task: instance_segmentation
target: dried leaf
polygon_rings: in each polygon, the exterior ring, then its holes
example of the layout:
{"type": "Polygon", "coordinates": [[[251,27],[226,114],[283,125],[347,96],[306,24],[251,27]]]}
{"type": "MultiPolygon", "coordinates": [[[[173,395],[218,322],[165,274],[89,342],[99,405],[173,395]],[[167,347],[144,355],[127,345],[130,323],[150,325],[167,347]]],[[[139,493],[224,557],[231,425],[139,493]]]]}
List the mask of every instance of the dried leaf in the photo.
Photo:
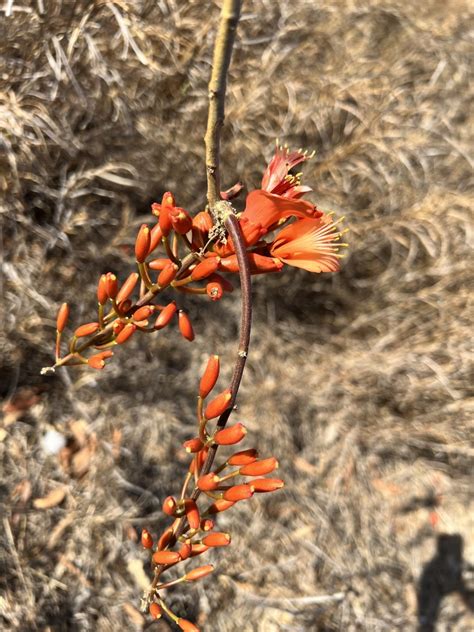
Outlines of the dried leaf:
{"type": "Polygon", "coordinates": [[[56,506],[62,503],[65,497],[67,489],[66,486],[62,486],[56,488],[52,490],[44,497],[33,500],[33,506],[37,509],[48,509],[56,506]]]}

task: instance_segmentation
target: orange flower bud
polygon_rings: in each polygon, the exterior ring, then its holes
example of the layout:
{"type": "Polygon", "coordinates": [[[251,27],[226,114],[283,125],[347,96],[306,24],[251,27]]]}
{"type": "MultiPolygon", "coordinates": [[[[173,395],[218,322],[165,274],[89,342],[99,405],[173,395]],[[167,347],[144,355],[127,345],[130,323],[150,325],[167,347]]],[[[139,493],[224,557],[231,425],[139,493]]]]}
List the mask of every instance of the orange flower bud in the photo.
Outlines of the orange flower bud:
{"type": "Polygon", "coordinates": [[[202,539],[202,543],[206,546],[213,547],[219,547],[226,546],[230,544],[231,540],[230,534],[222,532],[215,532],[206,536],[202,539]]]}
{"type": "Polygon", "coordinates": [[[91,368],[102,370],[105,366],[105,359],[112,357],[114,355],[112,351],[105,351],[94,355],[88,358],[88,364],[91,368]]]}
{"type": "Polygon", "coordinates": [[[135,325],[131,323],[127,323],[121,332],[117,335],[116,340],[117,344],[122,344],[126,342],[134,333],[136,330],[136,325],[135,325]]]}
{"type": "Polygon", "coordinates": [[[112,328],[113,330],[114,335],[116,336],[124,329],[125,325],[125,323],[124,322],[120,320],[116,320],[113,324],[112,328]]]}
{"type": "Polygon", "coordinates": [[[130,299],[126,299],[118,303],[118,311],[125,316],[131,307],[132,303],[130,299]]]}
{"type": "Polygon", "coordinates": [[[211,282],[206,285],[206,294],[212,301],[216,301],[221,299],[223,295],[223,289],[220,283],[215,282],[211,282]]]}
{"type": "Polygon", "coordinates": [[[137,310],[133,313],[133,319],[137,322],[139,322],[148,319],[150,316],[154,311],[154,307],[149,305],[145,305],[137,310]]]}
{"type": "Polygon", "coordinates": [[[218,499],[210,506],[206,513],[213,515],[222,512],[232,507],[235,503],[234,501],[230,501],[223,499],[218,499]]]}
{"type": "Polygon", "coordinates": [[[186,560],[187,559],[191,556],[192,548],[190,543],[186,542],[184,542],[181,546],[179,550],[179,554],[182,560],[186,560]]]}
{"type": "Polygon", "coordinates": [[[190,464],[189,471],[194,474],[196,467],[197,463],[197,471],[199,472],[204,464],[207,458],[209,448],[206,447],[200,450],[190,464]]]}
{"type": "Polygon", "coordinates": [[[259,479],[254,479],[252,482],[252,486],[256,493],[262,493],[275,491],[280,489],[284,487],[284,481],[280,479],[268,479],[263,478],[259,479]]]}
{"type": "Polygon", "coordinates": [[[110,299],[115,299],[117,295],[118,291],[118,282],[117,278],[115,274],[109,272],[106,276],[107,277],[106,282],[107,293],[110,299]]]}
{"type": "Polygon", "coordinates": [[[99,323],[95,322],[91,322],[83,325],[77,328],[74,334],[77,338],[84,337],[88,336],[95,333],[99,328],[99,323]]]}
{"type": "Polygon", "coordinates": [[[176,512],[177,504],[177,503],[174,497],[170,496],[169,496],[164,500],[162,508],[164,513],[170,516],[174,516],[176,512]]]}
{"type": "Polygon", "coordinates": [[[147,529],[143,529],[141,535],[141,540],[142,546],[146,549],[151,549],[153,546],[153,539],[151,535],[147,529]]]}
{"type": "Polygon", "coordinates": [[[198,452],[202,449],[203,445],[203,444],[200,438],[196,437],[183,443],[183,446],[186,452],[190,453],[194,453],[198,452]]]}
{"type": "Polygon", "coordinates": [[[214,521],[210,519],[203,519],[200,526],[201,530],[205,531],[206,532],[211,531],[214,527],[214,521]]]}
{"type": "Polygon", "coordinates": [[[191,499],[187,499],[184,504],[186,516],[188,520],[189,525],[191,529],[199,529],[200,523],[200,516],[198,508],[195,501],[191,499]]]}
{"type": "Polygon", "coordinates": [[[278,467],[278,461],[274,456],[269,458],[265,459],[248,464],[240,468],[239,473],[244,476],[263,476],[272,472],[278,467]]]}
{"type": "Polygon", "coordinates": [[[212,219],[210,215],[207,211],[203,211],[194,216],[192,224],[192,244],[194,249],[198,250],[204,246],[208,239],[208,234],[213,225],[212,219]]]}
{"type": "Polygon", "coordinates": [[[181,559],[179,553],[174,551],[165,550],[161,550],[155,552],[152,557],[153,563],[159,565],[169,565],[174,564],[182,560],[181,559]]]}
{"type": "Polygon", "coordinates": [[[158,551],[160,551],[166,548],[166,547],[171,541],[174,535],[173,528],[169,526],[163,533],[160,537],[158,541],[157,548],[158,551]]]}
{"type": "Polygon", "coordinates": [[[178,269],[179,269],[177,265],[173,263],[170,263],[161,271],[158,277],[158,285],[162,288],[167,286],[173,281],[176,276],[178,269]]]}
{"type": "Polygon", "coordinates": [[[133,291],[137,283],[139,278],[139,274],[134,272],[130,274],[118,292],[116,296],[116,300],[119,304],[129,298],[133,291]]]}
{"type": "MultiPolygon", "coordinates": [[[[254,253],[247,253],[251,273],[255,274],[273,272],[277,272],[281,270],[284,264],[279,259],[265,256],[254,253]]],[[[236,254],[234,254],[221,259],[220,266],[223,270],[230,272],[239,272],[239,266],[236,254]]]]}
{"type": "Polygon", "coordinates": [[[199,478],[197,482],[197,487],[202,491],[211,491],[217,488],[219,483],[219,477],[215,473],[211,472],[199,478]]]}
{"type": "Polygon", "coordinates": [[[191,544],[191,557],[194,557],[202,554],[206,552],[210,547],[205,545],[201,543],[191,544]]]}
{"type": "Polygon", "coordinates": [[[195,581],[201,579],[206,576],[213,572],[215,566],[211,565],[206,565],[201,567],[196,568],[188,572],[185,576],[185,581],[195,581]]]}
{"type": "Polygon", "coordinates": [[[247,499],[253,496],[254,490],[252,486],[253,485],[244,484],[240,485],[237,485],[230,488],[223,493],[223,499],[235,502],[247,499]]]}
{"type": "Polygon", "coordinates": [[[148,255],[151,240],[149,227],[144,223],[140,228],[136,239],[135,246],[135,253],[136,259],[138,263],[143,263],[148,255]]]}
{"type": "Polygon", "coordinates": [[[247,432],[246,428],[241,423],[237,423],[237,424],[221,430],[217,432],[214,436],[214,442],[220,445],[232,445],[237,443],[242,440],[245,436],[247,432]]]}
{"type": "Polygon", "coordinates": [[[217,273],[213,273],[209,278],[210,283],[211,282],[215,282],[220,284],[224,292],[228,292],[229,293],[233,292],[234,288],[234,287],[230,281],[229,281],[221,275],[217,273]]]}
{"type": "Polygon", "coordinates": [[[159,217],[160,210],[161,208],[161,204],[155,202],[151,204],[151,208],[152,214],[156,216],[157,217],[159,217]]]}
{"type": "Polygon", "coordinates": [[[170,211],[175,205],[175,201],[173,196],[170,192],[166,192],[163,196],[161,206],[159,210],[159,225],[163,236],[167,237],[171,230],[172,226],[170,215],[170,211]]]}
{"type": "Polygon", "coordinates": [[[162,271],[163,269],[171,263],[171,260],[167,258],[159,258],[151,261],[150,261],[148,265],[150,269],[162,271]]]}
{"type": "Polygon", "coordinates": [[[209,359],[205,370],[200,382],[199,392],[199,396],[203,399],[205,399],[214,387],[217,381],[219,375],[220,367],[219,355],[212,355],[209,359]]]}
{"type": "Polygon", "coordinates": [[[150,605],[149,610],[149,612],[151,617],[156,620],[160,618],[161,618],[162,614],[161,607],[155,602],[154,602],[150,605]]]}
{"type": "Polygon", "coordinates": [[[62,333],[67,323],[70,311],[67,303],[63,303],[58,311],[57,318],[57,332],[62,333]]]}
{"type": "Polygon", "coordinates": [[[183,310],[179,310],[178,315],[178,319],[179,329],[181,333],[184,338],[190,341],[194,341],[194,333],[193,328],[189,316],[183,310]]]}
{"type": "Polygon", "coordinates": [[[238,452],[232,455],[227,461],[228,465],[236,466],[240,466],[249,464],[254,462],[258,457],[258,451],[252,448],[238,452]]]}
{"type": "Polygon", "coordinates": [[[198,627],[189,621],[185,619],[179,618],[177,621],[178,626],[184,631],[182,632],[200,632],[198,627]]]}
{"type": "Polygon", "coordinates": [[[172,225],[175,232],[182,235],[187,233],[191,230],[192,226],[192,219],[188,212],[181,208],[177,207],[170,210],[169,214],[172,225]]]}
{"type": "Polygon", "coordinates": [[[100,277],[97,288],[97,297],[99,305],[103,305],[108,301],[107,284],[107,278],[106,274],[102,274],[100,277]]]}
{"type": "Polygon", "coordinates": [[[212,419],[220,416],[229,406],[232,395],[230,389],[226,389],[215,398],[207,405],[205,410],[204,415],[206,419],[212,419]]]}
{"type": "Polygon", "coordinates": [[[158,223],[151,229],[150,234],[150,243],[149,250],[148,254],[149,254],[158,246],[161,241],[163,235],[159,223],[158,223]]]}
{"type": "Polygon", "coordinates": [[[157,319],[154,326],[157,330],[161,329],[168,325],[175,313],[176,313],[177,309],[176,303],[174,301],[170,303],[162,310],[157,319]]]}
{"type": "Polygon", "coordinates": [[[191,276],[193,281],[198,281],[203,279],[209,276],[216,271],[217,267],[218,267],[220,258],[216,256],[216,257],[205,258],[202,262],[198,263],[196,267],[192,270],[191,276]]]}

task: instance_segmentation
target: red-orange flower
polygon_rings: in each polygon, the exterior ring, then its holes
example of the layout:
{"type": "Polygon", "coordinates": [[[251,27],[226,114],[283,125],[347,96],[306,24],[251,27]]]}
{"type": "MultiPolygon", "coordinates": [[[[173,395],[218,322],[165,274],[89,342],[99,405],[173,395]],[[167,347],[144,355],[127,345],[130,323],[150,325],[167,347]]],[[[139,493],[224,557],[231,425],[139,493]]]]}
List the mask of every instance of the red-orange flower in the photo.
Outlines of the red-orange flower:
{"type": "Polygon", "coordinates": [[[313,190],[309,187],[301,185],[301,174],[293,175],[289,173],[291,169],[307,160],[308,156],[307,152],[297,151],[290,151],[288,147],[282,147],[277,145],[276,151],[263,176],[262,181],[262,189],[271,193],[289,198],[299,198],[305,193],[313,190]]]}
{"type": "Polygon", "coordinates": [[[270,247],[271,255],[292,266],[301,268],[313,272],[334,272],[340,269],[339,259],[343,256],[337,253],[342,245],[338,241],[342,235],[337,229],[337,222],[333,222],[331,216],[325,215],[323,217],[312,219],[302,219],[291,224],[278,233],[270,247]]]}

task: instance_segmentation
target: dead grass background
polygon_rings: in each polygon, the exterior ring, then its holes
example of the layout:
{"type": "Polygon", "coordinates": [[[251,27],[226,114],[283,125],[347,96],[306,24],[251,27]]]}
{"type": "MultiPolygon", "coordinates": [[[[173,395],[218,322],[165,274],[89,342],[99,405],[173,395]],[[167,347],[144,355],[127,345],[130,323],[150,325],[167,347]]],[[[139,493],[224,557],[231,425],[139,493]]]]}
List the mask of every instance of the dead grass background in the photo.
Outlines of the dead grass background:
{"type": "MultiPolygon", "coordinates": [[[[232,67],[223,147],[225,184],[239,179],[256,187],[275,139],[318,150],[305,172],[319,206],[347,215],[351,247],[341,275],[319,277],[294,270],[255,282],[255,322],[249,366],[240,398],[239,417],[249,423],[249,443],[279,457],[286,491],[239,506],[230,517],[234,539],[232,548],[215,556],[219,572],[203,586],[170,592],[171,604],[210,631],[413,630],[418,626],[417,586],[424,567],[434,556],[438,533],[458,534],[464,541],[463,579],[474,561],[472,509],[472,448],[468,435],[470,407],[469,219],[473,165],[469,156],[472,127],[472,5],[462,0],[395,1],[246,0],[232,67]]],[[[193,346],[175,332],[130,343],[103,374],[70,370],[50,379],[38,376],[41,367],[51,362],[56,308],[64,300],[71,302],[75,324],[91,318],[97,275],[111,269],[125,277],[132,263],[129,248],[134,231],[164,190],[175,190],[182,205],[198,211],[204,198],[203,137],[211,47],[218,13],[217,4],[182,0],[4,0],[0,12],[0,200],[2,267],[0,394],[4,403],[0,434],[1,476],[0,622],[4,630],[95,631],[140,630],[147,626],[136,610],[144,559],[133,538],[142,525],[161,526],[160,501],[178,488],[179,442],[190,436],[197,374],[209,352],[232,357],[239,312],[235,295],[217,305],[187,301],[199,335],[193,346]],[[52,427],[68,437],[69,457],[61,461],[41,451],[41,436],[52,427]],[[62,503],[44,511],[32,502],[58,487],[66,494],[62,503]]],[[[474,625],[472,614],[456,589],[441,602],[438,630],[468,631],[474,625]]],[[[432,577],[435,595],[448,571],[444,568],[432,577]]],[[[149,629],[169,630],[162,621],[149,629]]]]}

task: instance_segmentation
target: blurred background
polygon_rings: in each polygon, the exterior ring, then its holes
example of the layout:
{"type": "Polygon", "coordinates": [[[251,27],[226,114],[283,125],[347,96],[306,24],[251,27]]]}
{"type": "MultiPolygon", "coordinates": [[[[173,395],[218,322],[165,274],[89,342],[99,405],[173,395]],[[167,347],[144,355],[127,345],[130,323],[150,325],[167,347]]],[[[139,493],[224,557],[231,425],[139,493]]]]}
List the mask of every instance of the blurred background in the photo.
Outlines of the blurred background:
{"type": "MultiPolygon", "coordinates": [[[[223,144],[223,186],[242,180],[249,190],[257,187],[276,140],[317,152],[304,170],[315,204],[345,217],[350,248],[339,275],[316,275],[289,268],[282,274],[254,279],[255,319],[248,367],[239,399],[238,417],[249,427],[247,446],[278,457],[285,490],[237,505],[219,524],[233,533],[233,546],[207,558],[218,566],[214,576],[196,585],[169,591],[169,603],[180,614],[215,632],[367,630],[473,630],[474,559],[472,473],[474,449],[468,434],[472,375],[469,301],[469,205],[472,199],[472,4],[466,0],[388,1],[245,0],[230,76],[223,144]]],[[[156,534],[165,525],[160,508],[165,495],[177,493],[188,465],[179,444],[192,435],[194,402],[200,372],[210,352],[222,355],[224,388],[230,375],[239,318],[238,291],[216,304],[192,298],[183,301],[193,320],[197,339],[190,345],[173,327],[161,335],[135,337],[103,371],[65,369],[50,377],[39,376],[41,367],[52,363],[57,307],[69,301],[72,327],[95,318],[95,288],[100,273],[113,270],[122,280],[132,271],[134,234],[164,190],[174,191],[178,204],[196,213],[205,201],[204,145],[207,85],[219,3],[181,0],[2,0],[0,11],[0,213],[1,228],[0,437],[0,629],[5,630],[78,631],[171,630],[166,622],[149,623],[137,609],[149,568],[136,536],[144,525],[156,534]]]]}

